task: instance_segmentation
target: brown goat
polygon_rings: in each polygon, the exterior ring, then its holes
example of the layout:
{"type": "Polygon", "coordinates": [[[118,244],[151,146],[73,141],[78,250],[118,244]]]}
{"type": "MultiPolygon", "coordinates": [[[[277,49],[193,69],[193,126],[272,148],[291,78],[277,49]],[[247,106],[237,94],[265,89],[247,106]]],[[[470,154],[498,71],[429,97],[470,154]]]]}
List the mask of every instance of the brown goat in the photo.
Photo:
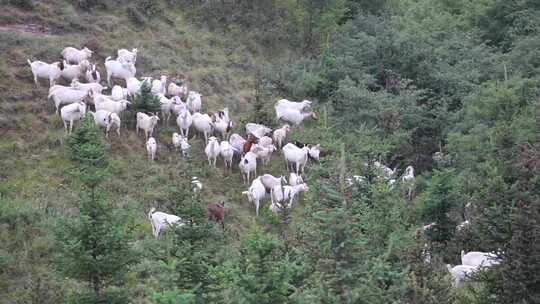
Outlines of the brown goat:
{"type": "Polygon", "coordinates": [[[221,224],[223,230],[224,228],[224,219],[225,211],[224,207],[226,203],[222,202],[220,203],[216,203],[208,205],[206,209],[206,212],[208,220],[218,222],[222,223],[221,224]]]}

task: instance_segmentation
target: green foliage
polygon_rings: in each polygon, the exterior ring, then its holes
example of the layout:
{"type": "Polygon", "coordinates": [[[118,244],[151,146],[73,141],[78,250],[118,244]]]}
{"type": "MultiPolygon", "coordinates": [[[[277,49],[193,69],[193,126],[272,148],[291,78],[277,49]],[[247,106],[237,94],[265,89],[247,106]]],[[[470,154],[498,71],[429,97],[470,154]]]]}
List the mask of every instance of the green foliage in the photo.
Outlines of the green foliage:
{"type": "Polygon", "coordinates": [[[58,243],[58,254],[56,258],[57,269],[64,275],[77,280],[86,281],[92,288],[92,293],[78,293],[74,298],[82,298],[84,303],[117,303],[125,301],[126,295],[121,293],[106,291],[107,286],[121,285],[124,275],[135,261],[135,256],[129,244],[130,236],[127,232],[125,226],[127,218],[118,212],[113,211],[112,205],[106,202],[104,195],[99,186],[105,176],[108,163],[105,157],[104,147],[97,135],[97,130],[91,117],[87,116],[68,142],[71,150],[71,157],[75,164],[76,177],[87,187],[87,192],[81,192],[78,217],[61,219],[56,230],[56,235],[58,243]]]}
{"type": "Polygon", "coordinates": [[[158,0],[136,0],[138,1],[133,1],[130,5],[126,7],[127,13],[128,15],[135,24],[141,26],[143,25],[156,16],[161,15],[163,10],[158,0]]]}
{"type": "Polygon", "coordinates": [[[234,303],[286,303],[293,290],[291,284],[297,270],[294,264],[285,256],[281,252],[282,246],[281,242],[272,236],[264,233],[257,228],[249,233],[242,241],[240,251],[240,259],[238,267],[235,271],[232,279],[233,283],[236,287],[234,291],[234,303]]]}
{"type": "Polygon", "coordinates": [[[151,92],[151,85],[144,81],[141,86],[140,94],[136,95],[132,110],[133,113],[141,112],[145,113],[150,114],[156,113],[160,111],[160,105],[159,98],[151,92]]]}
{"type": "Polygon", "coordinates": [[[80,126],[72,135],[68,140],[68,144],[71,151],[71,159],[75,162],[75,166],[72,172],[76,176],[88,187],[93,188],[97,186],[107,175],[107,169],[108,163],[105,156],[104,146],[98,134],[98,130],[91,115],[87,115],[82,121],[80,126]]]}
{"type": "Polygon", "coordinates": [[[452,172],[447,171],[439,172],[436,171],[427,186],[427,187],[419,200],[423,203],[422,216],[427,223],[435,222],[436,224],[427,231],[427,236],[430,241],[441,243],[445,246],[453,237],[456,225],[456,222],[449,217],[449,212],[457,203],[455,194],[453,190],[453,180],[452,172]]]}
{"type": "Polygon", "coordinates": [[[23,9],[30,10],[34,9],[35,5],[35,1],[33,0],[6,0],[6,3],[23,9]]]}
{"type": "Polygon", "coordinates": [[[108,0],[72,0],[73,4],[75,5],[81,9],[86,10],[90,10],[94,8],[107,8],[108,4],[108,0]]]}

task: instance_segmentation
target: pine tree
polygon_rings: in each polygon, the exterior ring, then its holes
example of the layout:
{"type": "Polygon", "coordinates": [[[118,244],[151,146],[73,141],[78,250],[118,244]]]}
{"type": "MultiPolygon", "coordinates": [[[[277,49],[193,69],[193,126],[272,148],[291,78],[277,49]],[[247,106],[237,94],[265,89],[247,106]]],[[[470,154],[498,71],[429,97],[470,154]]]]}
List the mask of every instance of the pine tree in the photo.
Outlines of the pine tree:
{"type": "Polygon", "coordinates": [[[540,303],[540,217],[539,206],[535,203],[528,205],[523,202],[519,202],[513,216],[512,229],[513,233],[508,247],[502,255],[503,259],[501,264],[502,278],[502,288],[495,291],[500,299],[499,303],[540,303]]]}
{"type": "Polygon", "coordinates": [[[136,95],[133,105],[131,108],[132,115],[129,117],[136,117],[136,113],[140,112],[148,114],[152,114],[156,113],[160,111],[160,102],[158,97],[151,92],[151,86],[147,82],[143,82],[141,86],[140,93],[136,95]]]}
{"type": "Polygon", "coordinates": [[[119,216],[105,199],[104,191],[98,186],[107,175],[107,162],[103,145],[99,139],[97,130],[91,117],[87,116],[83,121],[81,125],[69,140],[69,144],[74,165],[73,171],[76,178],[82,185],[80,196],[79,215],[73,218],[61,220],[57,230],[58,249],[59,253],[56,260],[57,267],[65,276],[88,283],[93,293],[75,292],[72,301],[76,303],[112,303],[126,301],[120,289],[115,292],[106,289],[111,286],[121,286],[122,280],[130,265],[135,262],[135,257],[129,245],[129,236],[126,232],[124,226],[125,222],[124,217],[119,216]]]}
{"type": "Polygon", "coordinates": [[[217,263],[214,258],[215,247],[220,244],[218,232],[206,219],[205,210],[199,196],[192,192],[189,184],[185,183],[179,187],[175,185],[169,189],[168,200],[165,206],[171,213],[180,215],[185,225],[176,227],[169,233],[172,244],[160,251],[155,252],[154,257],[164,262],[167,266],[162,275],[166,280],[160,285],[160,289],[155,291],[153,295],[156,303],[166,303],[170,300],[174,303],[203,303],[214,302],[212,290],[214,281],[210,273],[211,266],[217,263]]]}

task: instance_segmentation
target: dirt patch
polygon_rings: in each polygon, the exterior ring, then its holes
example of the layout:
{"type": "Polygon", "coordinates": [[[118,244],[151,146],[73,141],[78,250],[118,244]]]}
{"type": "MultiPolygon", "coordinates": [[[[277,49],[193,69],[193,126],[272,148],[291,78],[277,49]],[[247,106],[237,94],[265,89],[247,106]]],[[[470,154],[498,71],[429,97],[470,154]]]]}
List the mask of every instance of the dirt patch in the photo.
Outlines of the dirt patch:
{"type": "Polygon", "coordinates": [[[50,29],[43,25],[39,24],[31,23],[27,23],[29,24],[8,24],[0,25],[0,31],[9,31],[22,33],[26,33],[43,36],[46,35],[51,35],[51,33],[50,29]]]}

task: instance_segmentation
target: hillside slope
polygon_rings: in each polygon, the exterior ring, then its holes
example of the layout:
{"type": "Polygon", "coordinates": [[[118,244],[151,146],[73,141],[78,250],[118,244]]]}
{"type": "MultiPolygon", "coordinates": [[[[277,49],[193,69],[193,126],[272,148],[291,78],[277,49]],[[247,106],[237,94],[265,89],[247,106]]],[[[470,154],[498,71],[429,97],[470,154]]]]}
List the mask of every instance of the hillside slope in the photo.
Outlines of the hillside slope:
{"type": "MultiPolygon", "coordinates": [[[[68,171],[70,163],[62,124],[51,102],[46,100],[48,86],[44,81],[39,88],[33,82],[32,75],[26,59],[50,62],[59,60],[61,50],[67,46],[87,46],[96,51],[93,57],[105,83],[104,58],[115,55],[117,49],[137,47],[139,51],[137,63],[137,76],[154,76],[164,75],[187,79],[190,89],[203,93],[203,112],[214,111],[227,106],[237,124],[235,132],[241,133],[251,107],[254,91],[253,72],[262,59],[232,37],[227,38],[190,26],[179,11],[167,11],[165,16],[154,19],[143,27],[136,26],[123,9],[84,13],[61,1],[49,1],[30,12],[7,6],[0,14],[2,25],[0,30],[0,73],[5,76],[0,80],[0,131],[2,139],[0,143],[0,197],[6,210],[20,214],[33,210],[35,218],[28,218],[28,231],[22,239],[1,235],[2,242],[10,245],[0,251],[0,257],[7,270],[1,274],[0,303],[8,303],[27,287],[35,284],[43,276],[48,276],[47,270],[38,266],[47,260],[53,249],[49,247],[54,219],[74,213],[77,197],[72,190],[73,183],[68,171]],[[6,254],[12,250],[20,254],[6,254]]],[[[146,159],[143,134],[136,135],[133,126],[122,129],[122,136],[111,135],[106,148],[115,172],[104,187],[115,197],[114,206],[123,209],[134,218],[137,238],[150,238],[150,226],[146,218],[146,211],[152,206],[159,205],[168,187],[188,182],[192,176],[186,174],[186,160],[171,149],[171,133],[177,131],[175,120],[171,119],[170,126],[159,125],[155,133],[159,144],[156,163],[149,164],[146,159]]],[[[191,172],[203,182],[202,200],[207,203],[227,201],[227,228],[237,240],[244,230],[256,223],[253,208],[240,193],[246,188],[236,167],[230,172],[224,169],[220,159],[217,170],[209,167],[205,159],[203,141],[193,138],[191,172]]],[[[283,163],[275,156],[270,168],[259,168],[259,173],[284,174],[283,163]]],[[[267,213],[266,203],[262,206],[263,214],[267,213]]]]}

